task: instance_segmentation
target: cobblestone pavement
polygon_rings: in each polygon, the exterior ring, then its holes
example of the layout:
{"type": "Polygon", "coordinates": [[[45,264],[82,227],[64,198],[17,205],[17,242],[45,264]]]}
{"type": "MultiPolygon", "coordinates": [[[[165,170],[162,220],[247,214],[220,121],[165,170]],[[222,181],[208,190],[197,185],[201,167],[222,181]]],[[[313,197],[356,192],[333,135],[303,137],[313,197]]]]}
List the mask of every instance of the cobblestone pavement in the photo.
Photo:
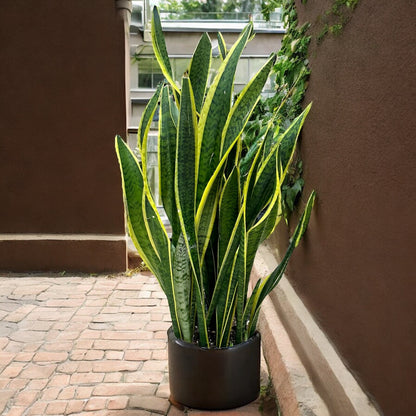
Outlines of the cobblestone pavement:
{"type": "Polygon", "coordinates": [[[239,409],[223,412],[205,412],[188,409],[180,410],[170,404],[167,368],[166,331],[170,324],[167,302],[154,277],[149,274],[144,273],[131,276],[51,276],[0,276],[0,414],[9,416],[32,415],[70,415],[147,416],[164,415],[175,416],[187,413],[196,416],[218,413],[225,415],[259,415],[262,403],[258,401],[239,409]]]}

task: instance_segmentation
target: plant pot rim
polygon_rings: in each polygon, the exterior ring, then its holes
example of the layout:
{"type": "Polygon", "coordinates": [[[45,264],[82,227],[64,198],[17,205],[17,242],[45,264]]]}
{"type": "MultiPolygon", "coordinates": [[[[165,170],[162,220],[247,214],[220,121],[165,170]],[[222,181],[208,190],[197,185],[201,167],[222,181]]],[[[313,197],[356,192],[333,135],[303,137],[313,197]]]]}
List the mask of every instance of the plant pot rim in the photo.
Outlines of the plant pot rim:
{"type": "Polygon", "coordinates": [[[194,343],[190,343],[181,339],[176,337],[173,330],[173,326],[170,326],[167,331],[168,339],[174,341],[178,344],[186,348],[191,349],[207,351],[226,351],[232,349],[234,350],[242,348],[248,344],[255,343],[257,338],[261,338],[261,334],[257,331],[248,339],[240,343],[227,347],[221,347],[213,346],[208,348],[206,347],[202,347],[194,343]]]}

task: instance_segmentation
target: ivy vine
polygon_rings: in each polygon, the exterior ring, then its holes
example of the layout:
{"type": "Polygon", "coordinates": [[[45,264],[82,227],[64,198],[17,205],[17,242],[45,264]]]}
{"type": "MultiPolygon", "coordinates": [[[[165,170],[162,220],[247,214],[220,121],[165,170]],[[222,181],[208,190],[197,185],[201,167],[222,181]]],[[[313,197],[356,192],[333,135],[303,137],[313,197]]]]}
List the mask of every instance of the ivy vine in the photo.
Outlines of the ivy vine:
{"type": "MultiPolygon", "coordinates": [[[[262,0],[262,13],[267,18],[276,7],[281,7],[283,20],[285,24],[286,33],[282,40],[282,44],[277,56],[277,61],[273,69],[276,91],[272,97],[260,100],[251,118],[246,127],[243,141],[248,157],[250,156],[250,149],[257,146],[264,140],[268,127],[272,123],[274,129],[279,128],[282,133],[302,111],[302,102],[307,88],[310,71],[308,56],[308,50],[312,36],[308,31],[310,22],[299,26],[295,0],[262,0]]],[[[331,5],[317,20],[321,28],[315,39],[319,45],[328,34],[339,35],[350,20],[354,11],[360,0],[333,0],[331,5]]],[[[302,192],[304,183],[302,176],[302,161],[297,155],[281,188],[283,213],[286,221],[293,210],[302,192]]],[[[301,4],[306,4],[308,0],[301,0],[301,4]]]]}
{"type": "Polygon", "coordinates": [[[317,18],[322,27],[321,30],[317,36],[317,40],[318,44],[322,42],[325,37],[329,34],[337,36],[341,33],[346,24],[349,22],[352,17],[353,12],[360,0],[333,0],[332,6],[317,18]]]}

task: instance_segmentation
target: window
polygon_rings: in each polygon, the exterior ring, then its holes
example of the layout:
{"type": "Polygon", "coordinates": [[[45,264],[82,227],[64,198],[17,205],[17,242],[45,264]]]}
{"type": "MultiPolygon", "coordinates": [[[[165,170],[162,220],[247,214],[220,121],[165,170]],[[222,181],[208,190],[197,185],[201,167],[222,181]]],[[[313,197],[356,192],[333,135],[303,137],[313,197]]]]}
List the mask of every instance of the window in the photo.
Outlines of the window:
{"type": "MultiPolygon", "coordinates": [[[[163,81],[164,77],[155,57],[151,55],[140,55],[134,57],[137,65],[137,87],[145,89],[155,89],[160,82],[163,81]]],[[[181,79],[188,67],[190,62],[190,58],[171,58],[170,60],[174,79],[178,82],[181,82],[181,79]]]]}
{"type": "Polygon", "coordinates": [[[155,89],[160,82],[163,81],[164,77],[155,57],[149,56],[141,56],[136,58],[138,69],[138,88],[144,88],[155,89]]]}
{"type": "MultiPolygon", "coordinates": [[[[137,68],[137,88],[142,89],[155,89],[160,82],[163,81],[164,77],[155,57],[152,55],[143,55],[135,56],[137,68]]],[[[251,57],[246,57],[242,56],[238,64],[234,81],[235,93],[240,92],[244,87],[267,60],[267,58],[251,57]]],[[[180,85],[182,76],[188,68],[190,63],[190,58],[182,57],[175,57],[170,59],[174,79],[180,85]]],[[[212,83],[214,77],[222,62],[219,57],[213,57],[211,64],[211,68],[208,82],[212,83]]],[[[264,93],[268,93],[273,91],[273,81],[269,78],[264,89],[264,93]]]]}

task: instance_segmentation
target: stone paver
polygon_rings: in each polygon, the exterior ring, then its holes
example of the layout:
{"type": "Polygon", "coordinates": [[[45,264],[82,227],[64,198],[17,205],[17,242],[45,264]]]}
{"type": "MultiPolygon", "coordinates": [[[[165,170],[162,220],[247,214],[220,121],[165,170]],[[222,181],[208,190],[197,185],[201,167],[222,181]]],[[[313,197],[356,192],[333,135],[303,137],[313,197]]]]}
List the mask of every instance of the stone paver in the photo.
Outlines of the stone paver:
{"type": "Polygon", "coordinates": [[[130,276],[119,275],[115,276],[0,276],[0,415],[58,415],[153,416],[157,415],[176,416],[183,414],[203,415],[208,414],[235,415],[260,415],[260,400],[237,410],[221,412],[203,412],[191,409],[179,409],[170,403],[167,367],[166,330],[170,325],[167,302],[154,277],[147,273],[130,276]]]}

